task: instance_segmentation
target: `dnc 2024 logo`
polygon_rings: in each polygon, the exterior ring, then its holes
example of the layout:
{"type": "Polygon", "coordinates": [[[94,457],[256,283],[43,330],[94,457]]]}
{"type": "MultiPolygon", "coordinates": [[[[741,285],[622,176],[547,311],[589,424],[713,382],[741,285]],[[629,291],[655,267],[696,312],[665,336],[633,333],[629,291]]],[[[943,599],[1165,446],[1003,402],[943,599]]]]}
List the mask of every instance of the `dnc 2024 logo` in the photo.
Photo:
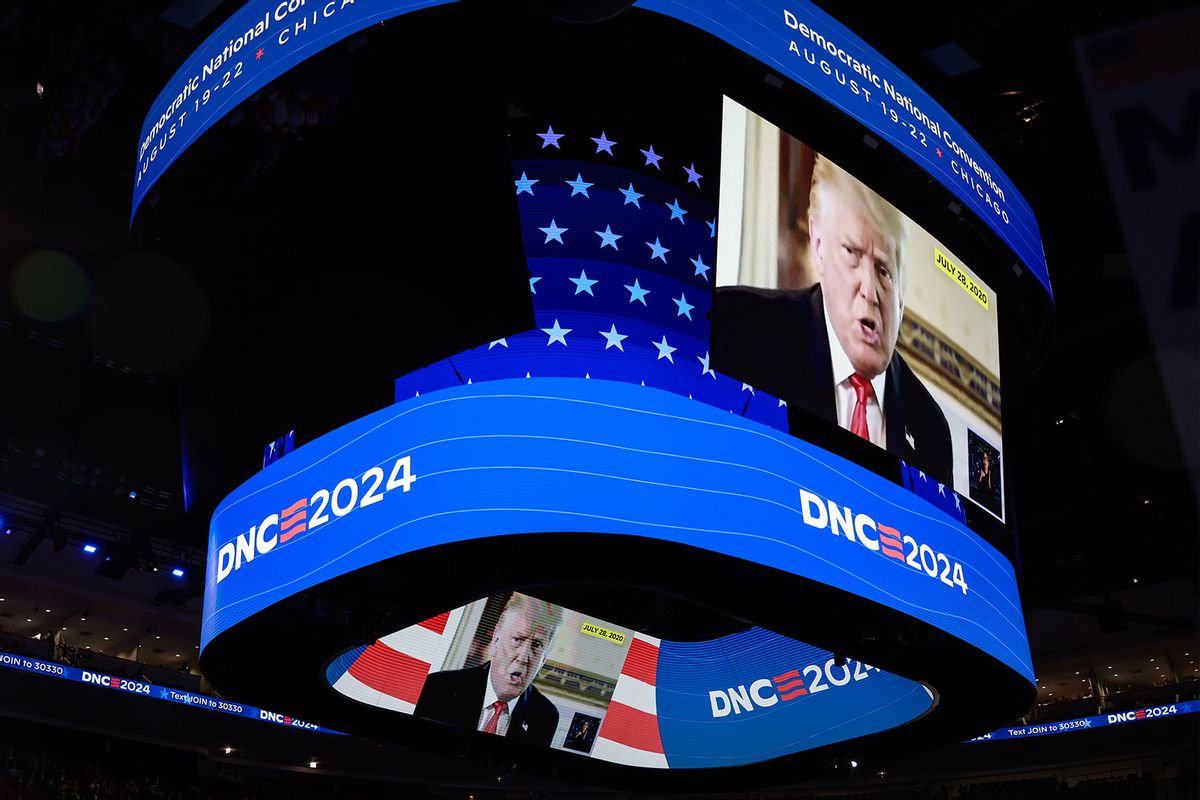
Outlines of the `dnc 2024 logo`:
{"type": "Polygon", "coordinates": [[[332,489],[321,488],[308,497],[301,497],[280,511],[269,514],[260,522],[221,546],[218,552],[216,580],[218,584],[258,556],[271,552],[278,545],[283,544],[302,534],[308,533],[336,518],[344,517],[355,510],[381,502],[388,492],[398,489],[407,493],[418,476],[413,474],[410,455],[396,459],[386,479],[383,467],[372,467],[360,476],[343,478],[332,489]]]}

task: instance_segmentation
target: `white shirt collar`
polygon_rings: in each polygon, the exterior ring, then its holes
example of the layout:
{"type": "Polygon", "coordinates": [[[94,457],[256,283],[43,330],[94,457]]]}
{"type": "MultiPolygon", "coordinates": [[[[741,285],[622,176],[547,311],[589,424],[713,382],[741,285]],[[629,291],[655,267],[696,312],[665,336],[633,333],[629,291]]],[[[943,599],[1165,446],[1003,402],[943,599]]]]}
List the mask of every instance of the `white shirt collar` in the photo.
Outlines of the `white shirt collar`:
{"type": "MultiPolygon", "coordinates": [[[[489,663],[489,668],[485,685],[485,693],[484,702],[481,711],[489,707],[499,699],[493,687],[490,674],[491,665],[489,663]]],[[[511,719],[515,704],[521,695],[518,695],[507,702],[508,712],[511,719]]]]}
{"type": "MultiPolygon", "coordinates": [[[[822,292],[823,313],[829,344],[833,375],[833,381],[835,386],[847,381],[855,370],[843,348],[833,328],[824,294],[822,292]]],[[[876,400],[882,412],[884,401],[884,390],[886,385],[887,369],[870,379],[875,395],[876,400]]]]}

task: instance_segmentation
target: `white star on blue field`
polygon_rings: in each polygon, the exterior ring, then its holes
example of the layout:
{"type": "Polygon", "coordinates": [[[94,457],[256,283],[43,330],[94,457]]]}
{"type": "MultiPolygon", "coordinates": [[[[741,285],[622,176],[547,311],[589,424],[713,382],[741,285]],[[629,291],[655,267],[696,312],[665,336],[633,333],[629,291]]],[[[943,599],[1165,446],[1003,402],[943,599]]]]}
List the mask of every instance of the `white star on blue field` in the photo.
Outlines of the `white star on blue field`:
{"type": "Polygon", "coordinates": [[[629,337],[618,332],[614,322],[608,332],[603,331],[599,331],[600,335],[606,339],[605,350],[615,346],[619,350],[624,352],[622,341],[629,337]]]}
{"type": "Polygon", "coordinates": [[[639,199],[645,195],[637,192],[631,181],[627,189],[618,189],[625,196],[624,206],[631,203],[640,209],[639,199]]]}
{"type": "Polygon", "coordinates": [[[674,202],[670,204],[665,204],[671,212],[671,220],[679,219],[681,223],[684,223],[683,217],[687,212],[679,206],[677,197],[674,202]]]}
{"type": "Polygon", "coordinates": [[[640,287],[639,280],[635,279],[634,284],[624,286],[630,293],[630,303],[635,301],[639,302],[644,306],[646,305],[645,296],[651,291],[640,287]]]}
{"type": "Polygon", "coordinates": [[[661,342],[651,342],[658,350],[658,355],[656,360],[666,358],[671,364],[675,363],[671,354],[678,349],[669,345],[664,334],[661,342]]]}
{"type": "Polygon", "coordinates": [[[663,263],[667,263],[665,255],[671,251],[667,248],[662,246],[659,237],[657,237],[654,243],[645,242],[645,244],[651,248],[652,253],[650,257],[652,259],[660,259],[663,263]]]}
{"type": "Polygon", "coordinates": [[[525,171],[522,171],[521,178],[514,181],[516,188],[516,194],[528,193],[529,195],[533,196],[532,186],[540,181],[537,179],[529,179],[527,176],[525,171]]]}
{"type": "Polygon", "coordinates": [[[570,229],[566,228],[559,228],[556,223],[555,219],[552,218],[549,227],[539,228],[539,230],[546,234],[546,238],[543,244],[548,244],[553,240],[565,245],[561,235],[570,229]]]}
{"type": "Polygon", "coordinates": [[[601,237],[601,249],[610,246],[615,250],[619,250],[617,243],[618,239],[622,238],[622,235],[613,233],[611,229],[611,225],[606,225],[605,231],[595,231],[596,234],[601,237]]]}
{"type": "Polygon", "coordinates": [[[552,328],[546,328],[540,329],[549,336],[547,347],[557,342],[565,346],[567,346],[566,335],[570,333],[572,329],[565,329],[560,327],[557,317],[552,328]]]}
{"type": "Polygon", "coordinates": [[[592,280],[587,278],[586,271],[581,270],[579,278],[569,278],[569,280],[575,284],[576,288],[574,294],[577,295],[584,292],[594,297],[592,288],[599,280],[592,280]]]}
{"type": "Polygon", "coordinates": [[[581,174],[577,173],[577,178],[573,181],[563,181],[572,187],[571,197],[581,194],[585,197],[590,198],[587,189],[595,184],[583,180],[581,174]]]}

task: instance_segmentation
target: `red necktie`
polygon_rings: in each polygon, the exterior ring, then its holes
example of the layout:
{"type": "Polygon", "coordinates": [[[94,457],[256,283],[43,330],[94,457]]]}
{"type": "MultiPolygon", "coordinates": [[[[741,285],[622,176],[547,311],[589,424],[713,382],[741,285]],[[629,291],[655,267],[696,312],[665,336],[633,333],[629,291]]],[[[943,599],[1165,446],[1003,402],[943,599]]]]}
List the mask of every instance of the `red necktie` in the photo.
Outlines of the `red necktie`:
{"type": "Polygon", "coordinates": [[[852,373],[849,379],[855,391],[857,401],[853,410],[850,428],[851,432],[869,441],[870,437],[867,422],[867,406],[870,398],[874,396],[873,387],[869,380],[856,373],[852,373]]]}
{"type": "Polygon", "coordinates": [[[507,703],[498,700],[489,706],[494,712],[483,728],[483,732],[494,734],[498,733],[498,725],[502,715],[508,714],[507,703]]]}

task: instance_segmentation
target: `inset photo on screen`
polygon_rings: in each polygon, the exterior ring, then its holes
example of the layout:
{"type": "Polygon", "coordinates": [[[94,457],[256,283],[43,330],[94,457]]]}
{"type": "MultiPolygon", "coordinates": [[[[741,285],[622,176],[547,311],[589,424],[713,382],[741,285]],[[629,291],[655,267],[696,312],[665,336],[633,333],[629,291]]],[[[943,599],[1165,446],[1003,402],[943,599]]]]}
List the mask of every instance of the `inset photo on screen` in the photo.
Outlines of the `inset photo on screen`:
{"type": "Polygon", "coordinates": [[[970,484],[970,498],[999,516],[1002,506],[1002,476],[1000,452],[973,431],[968,431],[968,449],[970,484]]]}
{"type": "MultiPolygon", "coordinates": [[[[712,367],[787,402],[792,431],[804,429],[797,416],[820,417],[884,449],[966,497],[973,478],[968,457],[968,431],[992,443],[996,462],[1002,452],[999,336],[996,295],[951,250],[847,170],[730,98],[724,98],[721,187],[712,343],[712,367]]],[[[1003,519],[999,493],[995,503],[976,502],[1003,519]]]]}

